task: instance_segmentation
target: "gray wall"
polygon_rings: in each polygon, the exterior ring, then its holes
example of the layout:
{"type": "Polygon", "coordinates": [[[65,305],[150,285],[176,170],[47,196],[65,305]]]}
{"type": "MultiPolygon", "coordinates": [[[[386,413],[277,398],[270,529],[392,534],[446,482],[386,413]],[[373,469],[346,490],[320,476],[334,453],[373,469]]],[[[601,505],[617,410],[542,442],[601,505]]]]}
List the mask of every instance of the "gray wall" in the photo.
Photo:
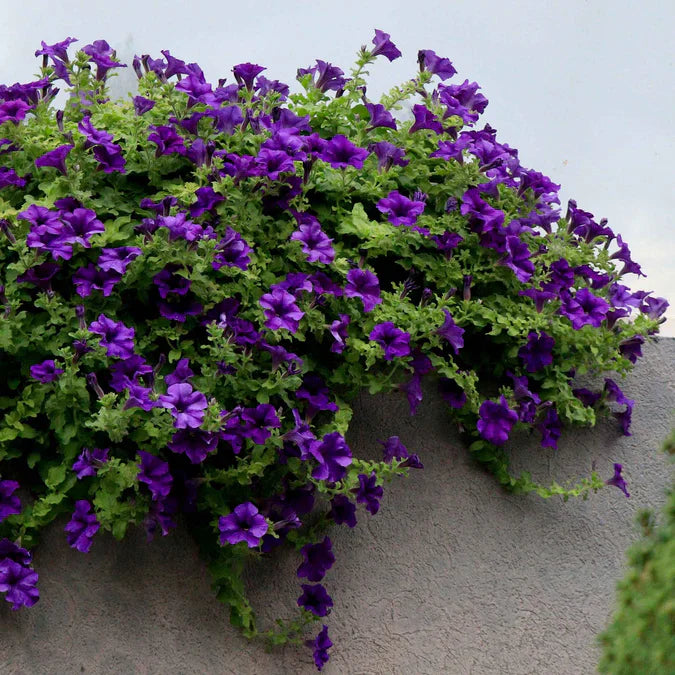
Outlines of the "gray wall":
{"type": "MultiPolygon", "coordinates": [[[[542,500],[537,497],[509,496],[496,487],[494,480],[470,462],[444,412],[443,404],[431,394],[413,418],[401,396],[362,397],[349,441],[357,454],[373,453],[377,439],[396,434],[422,458],[426,468],[387,486],[380,511],[374,518],[362,510],[356,531],[337,526],[331,533],[338,562],[323,580],[336,603],[327,623],[335,645],[323,673],[386,674],[570,674],[594,672],[598,656],[593,639],[606,624],[613,603],[615,584],[622,574],[625,548],[637,537],[633,519],[639,508],[661,505],[671,474],[660,447],[673,422],[675,403],[675,340],[667,338],[646,347],[646,355],[623,388],[636,402],[632,437],[620,436],[612,419],[593,429],[566,433],[557,452],[539,448],[537,439],[523,438],[509,445],[516,467],[529,467],[535,478],[563,480],[588,471],[593,460],[603,475],[611,476],[613,461],[624,463],[631,499],[611,487],[585,501],[542,500]]],[[[12,612],[8,603],[0,602],[0,671],[4,674],[119,673],[176,674],[181,673],[274,674],[315,672],[308,649],[285,648],[270,654],[239,636],[228,624],[227,612],[211,595],[208,576],[185,529],[149,544],[140,531],[118,544],[106,535],[98,536],[88,556],[68,548],[61,524],[49,530],[35,556],[42,598],[35,608],[12,612]]],[[[262,623],[287,613],[301,591],[294,573],[300,558],[290,551],[253,567],[249,579],[253,601],[262,623]]]]}

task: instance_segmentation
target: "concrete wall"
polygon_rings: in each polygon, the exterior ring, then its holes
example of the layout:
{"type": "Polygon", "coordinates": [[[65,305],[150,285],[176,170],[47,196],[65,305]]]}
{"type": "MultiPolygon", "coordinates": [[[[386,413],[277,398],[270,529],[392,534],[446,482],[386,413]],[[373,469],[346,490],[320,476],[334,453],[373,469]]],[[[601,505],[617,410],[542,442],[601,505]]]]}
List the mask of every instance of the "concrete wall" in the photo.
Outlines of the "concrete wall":
{"type": "MultiPolygon", "coordinates": [[[[374,517],[360,510],[360,524],[353,532],[342,526],[331,531],[337,562],[324,581],[336,604],[327,621],[334,646],[324,674],[552,674],[593,673],[598,656],[593,639],[606,624],[612,606],[616,581],[622,576],[624,550],[637,537],[633,519],[639,508],[662,505],[670,473],[659,447],[673,423],[675,404],[675,339],[663,339],[646,347],[646,355],[623,388],[636,402],[632,437],[621,437],[612,419],[591,430],[567,432],[557,452],[540,449],[537,439],[523,438],[509,445],[517,467],[529,467],[535,478],[563,480],[588,471],[593,460],[603,475],[612,476],[612,461],[624,463],[631,499],[612,487],[583,502],[509,496],[498,489],[492,477],[471,464],[437,398],[429,396],[416,417],[410,417],[402,396],[362,397],[349,441],[356,454],[373,453],[377,439],[396,434],[423,460],[426,469],[386,486],[380,512],[374,517]]],[[[0,672],[4,674],[137,673],[291,674],[315,672],[309,649],[285,648],[270,654],[239,636],[228,624],[227,611],[212,597],[207,574],[184,527],[148,545],[140,531],[119,544],[106,535],[98,536],[88,556],[68,548],[61,524],[49,530],[35,556],[42,598],[34,608],[13,613],[8,603],[0,602],[0,672]]],[[[287,613],[301,592],[294,574],[300,558],[292,552],[284,552],[250,570],[251,595],[262,624],[287,613]]]]}

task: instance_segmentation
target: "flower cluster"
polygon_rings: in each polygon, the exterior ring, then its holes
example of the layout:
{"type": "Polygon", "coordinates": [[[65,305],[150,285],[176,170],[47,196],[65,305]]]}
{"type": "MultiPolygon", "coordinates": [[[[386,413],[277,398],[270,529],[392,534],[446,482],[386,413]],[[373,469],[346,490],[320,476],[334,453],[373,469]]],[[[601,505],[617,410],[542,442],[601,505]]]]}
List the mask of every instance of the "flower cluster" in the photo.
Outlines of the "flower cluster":
{"type": "Polygon", "coordinates": [[[309,644],[319,671],[329,659],[328,617],[334,602],[323,579],[336,560],[331,539],[320,530],[330,524],[356,527],[358,510],[379,513],[387,481],[424,465],[395,435],[383,441],[383,461],[364,459],[346,440],[354,401],[362,390],[402,392],[414,415],[422,401],[425,381],[433,380],[471,451],[509,490],[573,496],[611,485],[629,494],[619,463],[607,482],[594,473],[574,487],[536,485],[527,474],[511,476],[505,446],[517,430],[536,432],[543,448],[555,449],[567,423],[593,424],[598,414],[609,411],[624,434],[629,434],[634,403],[611,378],[597,392],[575,386],[576,374],[629,371],[660,324],[668,302],[628,287],[627,276],[643,274],[622,237],[571,200],[563,214],[555,182],[520,162],[517,150],[502,142],[489,124],[477,125],[488,103],[476,82],[451,80],[457,72],[450,60],[426,49],[418,53],[419,72],[376,102],[369,95],[365,69],[377,59],[395,60],[402,55],[388,34],[378,29],[349,74],[323,59],[299,71],[295,92],[256,63],[237,63],[228,76],[210,83],[199,66],[165,51],[132,59],[140,91],[128,101],[110,101],[106,81],[122,64],[104,39],[72,51],[73,38],[41,47],[42,71],[37,81],[0,87],[0,409],[0,590],[15,609],[36,603],[39,594],[28,548],[55,517],[66,515],[65,541],[80,552],[89,551],[100,529],[122,538],[130,525],[144,527],[149,538],[170,533],[183,513],[194,525],[219,598],[231,606],[232,621],[250,636],[266,635],[275,643],[299,639],[311,622],[323,625],[309,644]],[[243,592],[241,575],[245,560],[287,543],[299,550],[298,619],[262,634],[243,592]],[[58,86],[68,94],[63,110],[52,105],[58,86]],[[413,120],[396,114],[410,103],[413,120]]]}

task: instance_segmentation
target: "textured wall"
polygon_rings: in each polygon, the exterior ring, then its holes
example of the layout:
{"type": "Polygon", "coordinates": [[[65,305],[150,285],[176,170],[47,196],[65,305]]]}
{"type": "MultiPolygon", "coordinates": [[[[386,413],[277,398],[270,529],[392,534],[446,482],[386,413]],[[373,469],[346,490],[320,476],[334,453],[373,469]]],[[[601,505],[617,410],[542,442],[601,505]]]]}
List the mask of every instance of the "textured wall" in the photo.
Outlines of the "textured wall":
{"type": "MultiPolygon", "coordinates": [[[[497,489],[493,478],[470,463],[439,401],[430,394],[416,417],[410,417],[402,396],[362,397],[349,441],[356,454],[374,453],[377,439],[396,434],[423,460],[426,469],[386,486],[380,512],[374,517],[359,509],[360,523],[354,532],[341,525],[330,533],[338,561],[324,581],[336,604],[327,622],[335,646],[323,673],[332,674],[560,674],[593,673],[598,654],[592,643],[611,612],[615,583],[622,574],[623,552],[635,537],[634,516],[639,508],[662,505],[670,471],[659,447],[672,425],[675,406],[675,339],[663,339],[646,347],[646,356],[622,388],[636,401],[632,437],[621,437],[612,421],[564,435],[557,452],[539,449],[537,439],[522,438],[509,444],[516,467],[528,467],[536,479],[562,479],[589,471],[592,460],[609,478],[614,460],[624,463],[631,499],[612,487],[583,502],[510,496],[497,489]]],[[[148,544],[140,531],[119,544],[106,535],[98,536],[88,556],[67,548],[62,523],[49,531],[35,555],[42,597],[33,609],[12,612],[8,603],[0,602],[0,672],[15,674],[118,673],[177,674],[181,673],[283,674],[315,672],[308,649],[285,648],[270,654],[239,636],[228,624],[227,611],[212,598],[207,574],[185,529],[148,544]]],[[[251,597],[263,623],[286,613],[301,592],[294,575],[300,557],[290,551],[250,570],[251,597]]]]}

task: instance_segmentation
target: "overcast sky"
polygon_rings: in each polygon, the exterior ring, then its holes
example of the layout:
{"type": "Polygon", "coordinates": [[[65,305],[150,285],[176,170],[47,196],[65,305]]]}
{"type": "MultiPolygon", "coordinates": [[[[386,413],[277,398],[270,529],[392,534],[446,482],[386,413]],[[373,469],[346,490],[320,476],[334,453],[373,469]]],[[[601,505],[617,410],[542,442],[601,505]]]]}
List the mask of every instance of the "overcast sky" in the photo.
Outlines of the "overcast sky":
{"type": "MultiPolygon", "coordinates": [[[[417,49],[432,49],[451,60],[459,73],[450,82],[477,81],[490,103],[482,118],[498,130],[498,140],[518,149],[522,165],[543,172],[562,185],[561,200],[576,199],[580,208],[609,219],[609,225],[625,239],[648,278],[626,277],[629,287],[651,290],[675,303],[675,218],[671,209],[675,172],[675,67],[674,62],[675,4],[672,0],[454,0],[413,2],[373,0],[307,1],[258,0],[254,2],[150,0],[26,0],[15,2],[4,1],[0,29],[0,83],[28,82],[39,66],[33,55],[43,39],[49,44],[69,36],[80,39],[79,46],[105,38],[129,64],[134,53],[148,53],[157,58],[165,48],[180,59],[199,62],[209,80],[230,76],[233,64],[249,61],[269,67],[266,76],[292,84],[296,69],[321,58],[348,70],[359,47],[371,41],[374,27],[389,32],[404,56],[390,65],[384,58],[371,69],[370,94],[381,93],[414,74],[417,49]]],[[[672,307],[662,333],[675,336],[675,312],[672,307]]],[[[133,83],[133,71],[130,67],[117,84],[133,83]]]]}

